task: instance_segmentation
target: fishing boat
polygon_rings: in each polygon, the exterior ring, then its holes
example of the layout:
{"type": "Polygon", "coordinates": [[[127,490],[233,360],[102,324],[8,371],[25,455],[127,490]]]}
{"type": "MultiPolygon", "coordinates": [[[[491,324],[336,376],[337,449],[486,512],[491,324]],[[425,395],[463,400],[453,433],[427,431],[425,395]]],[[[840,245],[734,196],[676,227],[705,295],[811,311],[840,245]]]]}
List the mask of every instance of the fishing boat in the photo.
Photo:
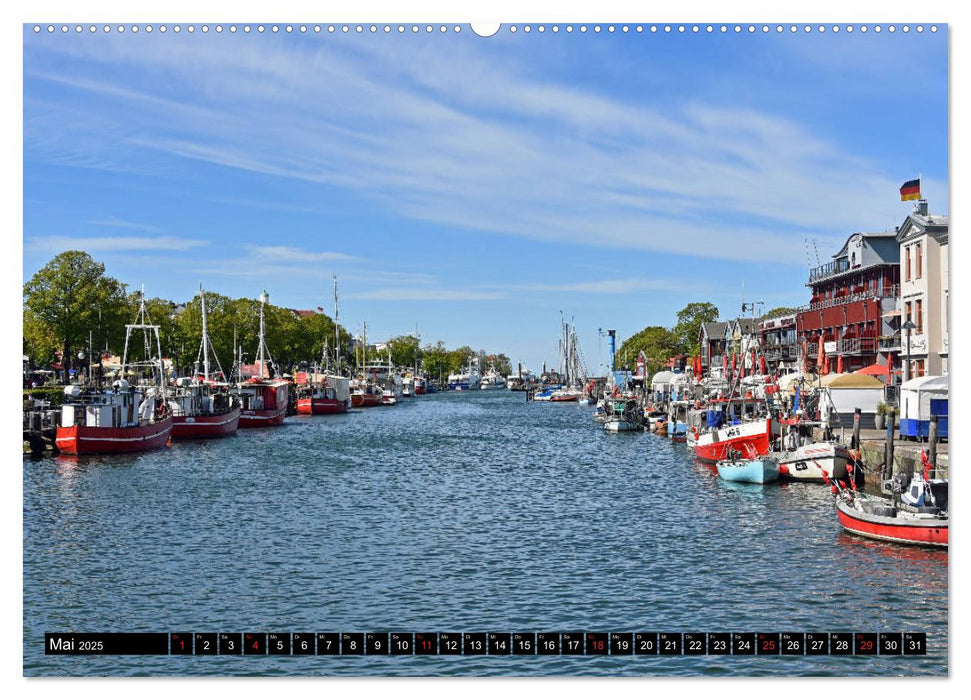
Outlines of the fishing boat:
{"type": "Polygon", "coordinates": [[[869,495],[843,486],[836,479],[831,483],[837,492],[836,503],[838,521],[846,531],[863,537],[899,543],[940,547],[948,547],[948,483],[946,479],[928,479],[925,463],[925,473],[916,469],[908,484],[904,475],[899,475],[885,485],[885,491],[889,490],[893,498],[885,498],[869,495]]]}
{"type": "Polygon", "coordinates": [[[667,417],[665,435],[674,442],[688,442],[688,424],[687,420],[688,404],[684,401],[670,401],[670,410],[667,417]]]}
{"type": "Polygon", "coordinates": [[[346,413],[351,406],[351,395],[348,378],[330,374],[313,374],[308,380],[306,384],[296,385],[296,409],[298,414],[307,415],[320,415],[346,413]]]}
{"type": "Polygon", "coordinates": [[[382,402],[382,396],[383,390],[377,385],[369,381],[365,378],[359,378],[350,381],[350,397],[352,407],[361,408],[380,406],[382,402]]]}
{"type": "Polygon", "coordinates": [[[413,390],[415,395],[418,396],[424,395],[428,393],[428,384],[427,379],[423,376],[417,374],[413,376],[413,390]]]}
{"type": "Polygon", "coordinates": [[[175,382],[168,395],[167,404],[173,420],[172,439],[190,439],[225,437],[237,433],[242,412],[236,397],[231,391],[208,335],[208,317],[204,290],[200,285],[200,299],[202,322],[201,343],[192,377],[182,377],[175,382]]]}
{"type": "Polygon", "coordinates": [[[578,402],[582,392],[575,389],[561,389],[552,392],[549,397],[549,402],[578,402]]]}
{"type": "Polygon", "coordinates": [[[506,381],[498,372],[493,365],[482,377],[480,383],[480,388],[483,390],[489,390],[506,389],[506,381]]]}
{"type": "Polygon", "coordinates": [[[244,376],[248,373],[241,362],[237,364],[240,381],[237,385],[241,407],[240,428],[248,428],[278,426],[284,422],[289,398],[290,383],[284,379],[275,377],[275,366],[265,342],[265,304],[268,300],[268,294],[264,291],[260,296],[259,338],[256,363],[253,367],[257,374],[253,376],[244,376]]]}
{"type": "Polygon", "coordinates": [[[476,390],[481,389],[481,377],[479,373],[477,356],[471,356],[467,365],[461,372],[448,375],[447,385],[449,390],[461,391],[476,390]]]}
{"type": "Polygon", "coordinates": [[[350,378],[340,375],[342,365],[340,337],[339,312],[337,276],[333,278],[334,310],[334,339],[333,366],[336,370],[331,367],[332,356],[329,350],[329,339],[325,339],[322,348],[322,363],[314,367],[314,371],[304,376],[304,380],[296,385],[296,410],[299,415],[322,415],[346,413],[351,405],[350,378]]]}
{"type": "Polygon", "coordinates": [[[717,470],[720,477],[728,481],[761,484],[773,482],[779,480],[780,470],[779,462],[770,457],[762,457],[746,458],[737,457],[717,462],[717,470]]]}
{"type": "Polygon", "coordinates": [[[55,445],[60,452],[71,455],[136,452],[160,448],[166,445],[171,435],[173,422],[165,402],[165,376],[162,359],[158,325],[152,325],[145,309],[144,289],[135,323],[126,325],[126,337],[121,369],[121,378],[113,382],[111,387],[70,385],[64,388],[64,399],[61,410],[61,421],[56,430],[55,445]],[[145,341],[146,355],[142,360],[132,361],[129,354],[132,331],[141,331],[145,341]],[[149,373],[151,384],[132,386],[125,377],[130,374],[144,373],[149,373]]]}
{"type": "Polygon", "coordinates": [[[172,389],[167,400],[173,421],[172,435],[173,439],[213,438],[231,436],[237,432],[241,416],[241,408],[228,383],[209,381],[200,376],[193,378],[179,378],[172,389]]]}
{"type": "Polygon", "coordinates": [[[816,442],[811,444],[801,445],[792,450],[771,453],[779,464],[781,478],[796,481],[823,482],[825,477],[832,477],[838,479],[844,479],[848,476],[847,465],[851,460],[850,451],[843,445],[833,442],[816,442]]]}
{"type": "Polygon", "coordinates": [[[716,463],[727,458],[729,450],[733,449],[741,454],[768,455],[773,435],[779,431],[773,429],[774,420],[769,417],[711,429],[703,433],[692,427],[690,443],[698,459],[710,463],[716,463]]]}
{"type": "Polygon", "coordinates": [[[636,420],[637,404],[634,399],[624,398],[614,398],[605,404],[605,416],[602,422],[603,429],[608,432],[623,432],[640,431],[644,427],[636,420]]]}
{"type": "Polygon", "coordinates": [[[412,398],[415,394],[415,387],[414,376],[410,371],[401,377],[402,385],[401,394],[402,398],[412,398]]]}

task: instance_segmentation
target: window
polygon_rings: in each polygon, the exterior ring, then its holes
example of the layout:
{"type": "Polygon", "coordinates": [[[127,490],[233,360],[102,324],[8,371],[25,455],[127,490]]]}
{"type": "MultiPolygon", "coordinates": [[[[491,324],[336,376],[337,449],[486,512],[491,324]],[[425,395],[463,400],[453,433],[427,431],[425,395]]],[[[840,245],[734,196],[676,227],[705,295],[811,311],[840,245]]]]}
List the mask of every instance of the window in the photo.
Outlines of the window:
{"type": "Polygon", "coordinates": [[[911,265],[910,246],[905,246],[905,281],[911,281],[911,265]]]}
{"type": "Polygon", "coordinates": [[[911,309],[912,305],[910,301],[904,303],[904,322],[911,320],[911,309]]]}
{"type": "Polygon", "coordinates": [[[916,243],[914,247],[915,253],[915,261],[916,273],[915,278],[919,280],[922,276],[922,243],[916,243]]]}
{"type": "Polygon", "coordinates": [[[919,334],[923,332],[922,325],[922,299],[915,300],[915,315],[916,317],[914,322],[916,326],[915,332],[919,334]]]}

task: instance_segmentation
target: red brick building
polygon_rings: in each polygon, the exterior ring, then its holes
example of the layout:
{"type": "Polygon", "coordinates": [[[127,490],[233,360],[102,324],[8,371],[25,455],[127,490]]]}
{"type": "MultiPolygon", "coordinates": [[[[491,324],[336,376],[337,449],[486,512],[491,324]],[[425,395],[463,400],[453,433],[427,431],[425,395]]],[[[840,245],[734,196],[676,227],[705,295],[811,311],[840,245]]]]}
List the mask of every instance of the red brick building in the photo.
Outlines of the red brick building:
{"type": "Polygon", "coordinates": [[[830,262],[810,270],[808,285],[812,291],[810,303],[796,314],[796,331],[804,364],[811,371],[818,371],[819,343],[823,343],[824,366],[828,358],[828,372],[852,372],[877,362],[887,364],[887,352],[881,350],[879,339],[894,334],[899,325],[899,314],[896,309],[899,292],[900,267],[899,263],[900,247],[896,240],[896,232],[854,233],[830,262]]]}

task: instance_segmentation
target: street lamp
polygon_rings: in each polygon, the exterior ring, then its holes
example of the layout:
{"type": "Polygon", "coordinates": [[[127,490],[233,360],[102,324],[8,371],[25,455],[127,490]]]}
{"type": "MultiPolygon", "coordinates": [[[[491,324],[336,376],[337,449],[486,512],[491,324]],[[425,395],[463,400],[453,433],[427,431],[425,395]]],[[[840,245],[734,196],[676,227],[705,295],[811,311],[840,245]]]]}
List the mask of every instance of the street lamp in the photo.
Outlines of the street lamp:
{"type": "Polygon", "coordinates": [[[909,319],[902,325],[902,330],[906,330],[907,345],[906,346],[906,378],[902,381],[909,381],[910,377],[911,364],[910,343],[912,330],[916,329],[916,325],[909,319]]]}

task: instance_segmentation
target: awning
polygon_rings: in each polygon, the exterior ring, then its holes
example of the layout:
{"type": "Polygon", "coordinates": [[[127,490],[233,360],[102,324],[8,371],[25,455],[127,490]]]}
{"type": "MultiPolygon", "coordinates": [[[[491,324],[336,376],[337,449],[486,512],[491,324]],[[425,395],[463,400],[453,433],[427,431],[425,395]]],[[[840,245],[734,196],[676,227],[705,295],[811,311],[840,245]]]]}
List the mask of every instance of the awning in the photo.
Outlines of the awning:
{"type": "Polygon", "coordinates": [[[901,315],[901,309],[896,309],[887,312],[882,315],[883,318],[887,318],[900,317],[901,315]]]}

